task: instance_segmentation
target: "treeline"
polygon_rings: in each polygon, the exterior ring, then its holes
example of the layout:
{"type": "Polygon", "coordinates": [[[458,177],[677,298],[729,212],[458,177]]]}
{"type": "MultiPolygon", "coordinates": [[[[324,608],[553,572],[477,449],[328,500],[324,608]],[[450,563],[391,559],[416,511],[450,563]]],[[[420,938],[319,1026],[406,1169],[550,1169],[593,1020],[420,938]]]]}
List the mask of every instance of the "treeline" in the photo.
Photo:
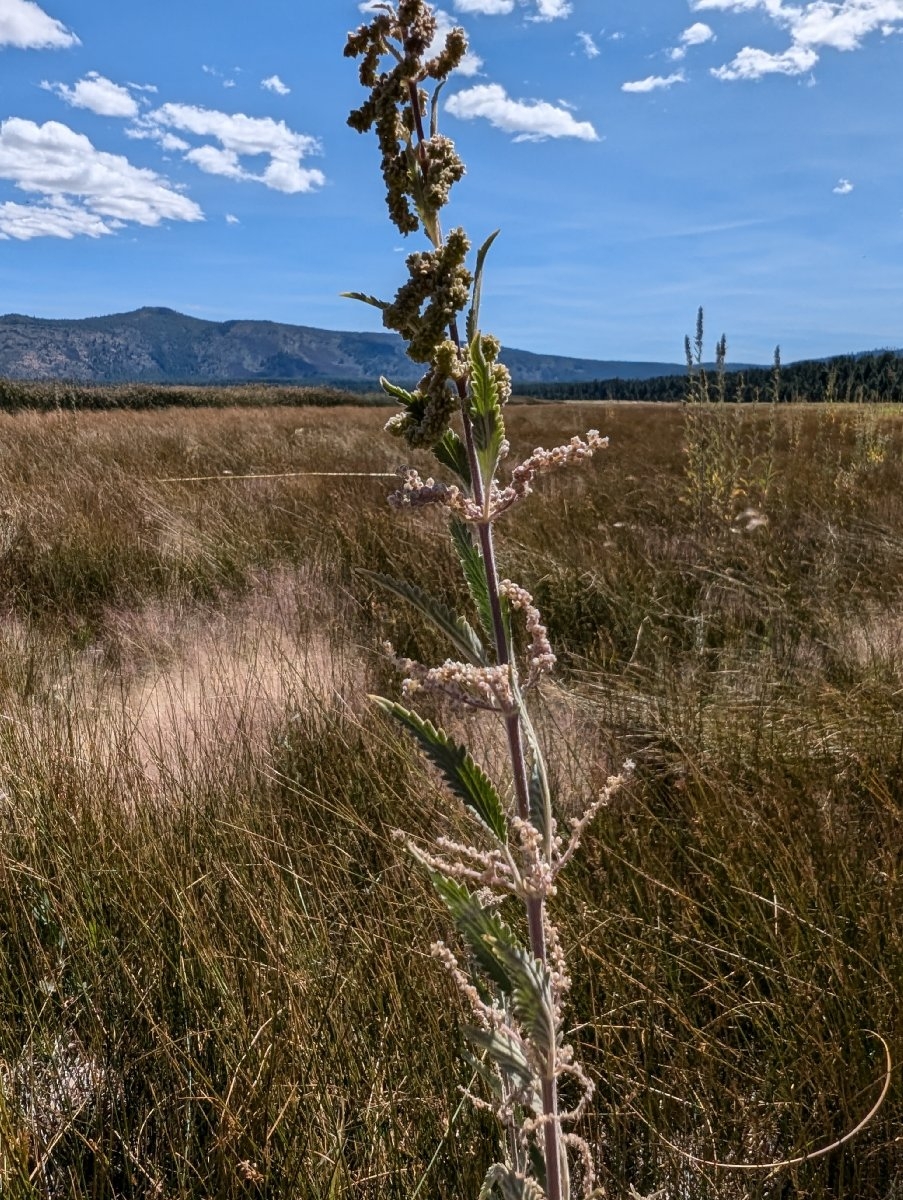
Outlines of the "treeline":
{"type": "Polygon", "coordinates": [[[722,377],[715,369],[699,370],[645,380],[610,380],[530,384],[517,388],[518,394],[541,400],[625,400],[659,402],[681,401],[706,389],[710,399],[746,403],[770,401],[816,403],[836,402],[903,403],[903,355],[899,352],[887,351],[875,354],[843,356],[823,361],[808,360],[779,367],[752,368],[741,372],[726,370],[722,377]]]}
{"type": "Polygon", "coordinates": [[[354,385],[295,386],[259,383],[205,386],[137,383],[131,384],[88,384],[55,380],[41,381],[0,379],[0,411],[34,410],[41,411],[66,410],[147,410],[170,406],[191,407],[226,407],[305,406],[330,407],[345,405],[373,405],[393,402],[369,385],[367,391],[355,390],[354,385]]]}

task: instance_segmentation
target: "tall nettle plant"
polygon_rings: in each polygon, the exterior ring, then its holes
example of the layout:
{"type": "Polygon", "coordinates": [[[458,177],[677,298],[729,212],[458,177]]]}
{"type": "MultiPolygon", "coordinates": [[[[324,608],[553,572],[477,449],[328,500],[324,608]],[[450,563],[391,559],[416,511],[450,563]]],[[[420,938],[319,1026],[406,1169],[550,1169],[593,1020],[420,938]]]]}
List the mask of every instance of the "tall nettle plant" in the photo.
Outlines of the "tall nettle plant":
{"type": "Polygon", "coordinates": [[[376,697],[376,704],[407,728],[473,821],[472,845],[438,837],[428,847],[408,842],[409,851],[430,875],[468,953],[466,960],[442,942],[432,950],[452,975],[472,1012],[472,1061],[486,1088],[473,1102],[493,1109],[505,1130],[506,1156],[487,1173],[481,1197],[508,1200],[560,1200],[594,1191],[594,1166],[587,1146],[573,1130],[594,1091],[564,1037],[563,1011],[570,981],[559,936],[548,910],[559,874],[575,854],[586,828],[620,780],[610,779],[606,792],[563,831],[556,822],[548,775],[525,699],[556,663],[541,616],[526,589],[498,574],[494,536],[497,522],[526,500],[538,475],[583,463],[608,444],[595,429],[552,450],[538,449],[510,470],[503,409],[512,391],[508,371],[498,360],[500,342],[480,329],[480,280],[494,234],[479,248],[472,273],[467,264],[471,246],[463,228],[443,233],[440,215],[465,168],[451,140],[439,133],[439,93],[467,50],[463,30],[453,29],[438,46],[436,14],[424,0],[371,5],[372,19],[348,37],[345,55],[360,59],[360,79],[369,95],[348,121],[359,132],[377,132],[390,219],[405,236],[423,231],[431,247],[407,257],[408,278],[390,303],[357,292],[348,295],[380,308],[385,326],[403,335],[411,358],[426,368],[412,392],[382,379],[382,387],[403,406],[386,428],[413,447],[429,447],[451,482],[441,482],[406,469],[391,504],[403,511],[435,506],[448,512],[451,536],[473,604],[474,623],[408,582],[373,574],[372,581],[420,611],[446,637],[453,654],[438,667],[398,658],[405,701],[430,692],[462,708],[490,713],[505,726],[511,773],[505,782],[491,780],[466,747],[404,704],[376,697]],[[526,626],[527,653],[519,659],[513,635],[518,622],[526,626]],[[559,1085],[576,1098],[568,1112],[559,1101],[559,1085]]]}

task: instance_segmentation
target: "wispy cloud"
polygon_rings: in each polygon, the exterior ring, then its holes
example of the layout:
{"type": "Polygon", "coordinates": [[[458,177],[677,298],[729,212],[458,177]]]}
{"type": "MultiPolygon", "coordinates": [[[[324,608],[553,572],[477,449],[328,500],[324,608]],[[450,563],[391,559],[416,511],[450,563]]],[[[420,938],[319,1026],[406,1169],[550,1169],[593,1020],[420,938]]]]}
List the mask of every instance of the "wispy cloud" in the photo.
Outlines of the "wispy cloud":
{"type": "Polygon", "coordinates": [[[598,135],[590,122],[578,122],[567,109],[542,101],[520,101],[510,98],[503,87],[497,84],[484,84],[460,91],[446,102],[446,111],[461,119],[485,118],[496,128],[514,135],[517,142],[569,137],[589,141],[598,141],[598,135]]]}
{"type": "Polygon", "coordinates": [[[3,0],[0,4],[0,47],[7,46],[23,49],[69,48],[80,44],[79,38],[59,21],[51,17],[32,0],[3,0]]]}
{"type": "MultiPolygon", "coordinates": [[[[496,15],[508,15],[515,11],[517,5],[514,0],[454,0],[454,7],[456,12],[467,14],[496,15]]],[[[533,11],[527,20],[542,22],[564,18],[572,12],[572,0],[533,0],[529,5],[533,11]]],[[[517,0],[522,7],[527,5],[527,0],[517,0]]]]}
{"type": "Polygon", "coordinates": [[[226,223],[230,225],[237,225],[241,223],[238,217],[231,213],[225,213],[225,219],[226,223]]]}
{"type": "Polygon", "coordinates": [[[818,54],[810,48],[794,45],[786,51],[774,54],[760,49],[745,47],[737,54],[731,62],[721,67],[713,68],[711,73],[717,78],[724,81],[751,80],[758,80],[769,74],[780,74],[794,76],[803,74],[812,69],[818,62],[818,54]]]}
{"type": "Polygon", "coordinates": [[[515,6],[514,0],[454,0],[455,11],[466,14],[507,15],[513,11],[515,6]]]}
{"type": "Polygon", "coordinates": [[[665,90],[677,84],[686,82],[686,77],[683,71],[679,71],[668,76],[659,76],[653,75],[641,80],[626,82],[622,85],[621,90],[628,93],[646,93],[658,90],[665,90]]]}
{"type": "Polygon", "coordinates": [[[600,55],[600,51],[592,35],[583,31],[577,33],[577,37],[587,58],[594,59],[600,55]]]}
{"type": "Polygon", "coordinates": [[[234,114],[178,103],[168,103],[142,117],[128,132],[131,137],[152,138],[168,148],[180,150],[186,160],[205,172],[237,180],[259,182],[271,189],[290,194],[307,193],[325,185],[325,175],[319,170],[301,166],[307,156],[320,152],[320,144],[317,138],[291,130],[284,122],[268,118],[253,118],[241,113],[234,114]],[[192,146],[180,139],[181,145],[174,144],[172,132],[214,140],[199,146],[192,146]],[[267,156],[270,161],[262,172],[256,173],[243,164],[241,159],[267,156]]]}
{"type": "Polygon", "coordinates": [[[833,189],[834,194],[845,196],[849,194],[853,191],[855,186],[849,179],[841,178],[833,189]]]}
{"type": "Polygon", "coordinates": [[[261,88],[282,96],[290,94],[291,89],[282,81],[278,73],[266,78],[261,81],[261,88]]]}
{"type": "Polygon", "coordinates": [[[686,56],[688,48],[706,43],[715,39],[714,31],[706,23],[696,22],[683,31],[680,37],[678,45],[674,47],[668,52],[671,59],[677,61],[681,60],[686,56]]]}
{"type": "Polygon", "coordinates": [[[127,87],[116,83],[95,72],[91,72],[71,87],[61,83],[41,82],[41,87],[57,95],[72,107],[86,109],[98,115],[125,118],[137,117],[139,110],[138,103],[127,87]]]}
{"type": "Polygon", "coordinates": [[[10,180],[20,190],[43,197],[34,205],[5,204],[1,206],[0,235],[24,240],[41,236],[71,237],[82,235],[95,237],[118,230],[128,223],[157,227],[163,220],[198,221],[203,219],[201,208],[154,171],[134,166],[124,157],[97,150],[87,137],[58,122],[37,123],[13,117],[0,125],[0,179],[10,180]]]}
{"type": "Polygon", "coordinates": [[[887,37],[903,27],[903,0],[818,0],[800,5],[786,5],[783,0],[691,0],[691,7],[696,11],[750,12],[760,10],[790,34],[791,46],[777,55],[746,45],[731,62],[713,70],[716,77],[725,80],[755,80],[769,74],[799,75],[809,71],[817,64],[821,50],[825,47],[847,52],[859,49],[869,35],[879,31],[887,37]]]}

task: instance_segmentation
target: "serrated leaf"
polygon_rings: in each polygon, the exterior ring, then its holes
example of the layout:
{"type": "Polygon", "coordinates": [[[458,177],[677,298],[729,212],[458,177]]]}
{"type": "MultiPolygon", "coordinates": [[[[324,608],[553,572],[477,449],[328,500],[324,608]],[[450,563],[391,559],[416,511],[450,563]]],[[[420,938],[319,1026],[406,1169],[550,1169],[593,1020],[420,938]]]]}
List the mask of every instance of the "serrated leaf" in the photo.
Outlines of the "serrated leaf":
{"type": "Polygon", "coordinates": [[[554,1024],[550,974],[548,968],[527,951],[489,933],[485,939],[488,949],[495,954],[510,978],[512,985],[509,993],[512,1009],[527,1036],[544,1055],[549,1056],[557,1041],[557,1033],[554,1024]]]}
{"type": "Polygon", "coordinates": [[[470,527],[459,519],[453,518],[451,522],[451,537],[463,571],[470,595],[479,615],[481,627],[489,640],[494,639],[495,633],[485,566],[482,554],[476,545],[470,527]]]}
{"type": "Polygon", "coordinates": [[[543,1055],[549,1056],[557,1040],[554,1018],[549,969],[518,942],[515,934],[498,915],[484,908],[464,885],[437,874],[433,876],[434,886],[448,908],[458,928],[481,967],[510,999],[512,1010],[526,1035],[543,1055]]]}
{"type": "Polygon", "coordinates": [[[502,962],[486,941],[487,934],[496,933],[500,926],[513,941],[515,936],[496,915],[483,908],[477,900],[464,885],[434,873],[432,878],[435,889],[447,907],[456,925],[482,969],[503,992],[508,993],[512,990],[513,984],[502,962]]]}
{"type": "Polygon", "coordinates": [[[466,1064],[484,1083],[489,1088],[493,1095],[501,1099],[503,1095],[502,1081],[497,1071],[486,1062],[476,1057],[465,1048],[461,1052],[461,1056],[466,1064]]]}
{"type": "Polygon", "coordinates": [[[545,1192],[535,1180],[523,1177],[504,1164],[495,1164],[488,1171],[481,1189],[479,1200],[546,1200],[545,1192]]]}
{"type": "Polygon", "coordinates": [[[520,1091],[532,1086],[534,1082],[534,1074],[517,1041],[508,1034],[500,1030],[487,1031],[474,1027],[465,1027],[465,1034],[473,1045],[490,1059],[497,1068],[510,1078],[520,1091]]]}
{"type": "Polygon", "coordinates": [[[447,428],[442,438],[433,448],[433,452],[438,461],[458,476],[467,487],[471,486],[471,475],[466,446],[462,440],[454,430],[447,428]]]}
{"type": "Polygon", "coordinates": [[[552,805],[550,788],[542,751],[532,723],[525,711],[522,715],[522,724],[530,753],[531,765],[529,784],[529,808],[531,822],[540,833],[543,839],[543,845],[547,858],[551,850],[552,805]]]}
{"type": "Polygon", "coordinates": [[[402,599],[420,611],[433,625],[447,636],[458,650],[474,665],[481,666],[488,665],[486,653],[478,636],[469,623],[446,606],[415,585],[375,572],[359,570],[358,574],[370,580],[378,586],[402,599]]]}
{"type": "Polygon", "coordinates": [[[472,757],[466,748],[456,743],[443,731],[398,703],[379,697],[372,698],[383,712],[396,718],[414,734],[422,750],[440,771],[450,789],[500,842],[507,843],[508,836],[507,823],[501,798],[492,782],[472,757]]]}
{"type": "Polygon", "coordinates": [[[487,238],[478,251],[475,268],[472,298],[472,305],[468,313],[466,326],[468,343],[473,342],[477,335],[479,328],[479,318],[483,272],[488,252],[501,230],[496,230],[487,238]]]}
{"type": "Polygon", "coordinates": [[[371,295],[359,292],[341,292],[340,296],[358,301],[379,309],[384,310],[389,307],[389,302],[382,301],[371,295]]]}
{"type": "Polygon", "coordinates": [[[488,486],[495,473],[505,432],[497,385],[490,366],[483,353],[480,337],[478,333],[470,344],[470,389],[471,409],[470,414],[484,485],[488,486]]]}
{"type": "Polygon", "coordinates": [[[407,406],[409,406],[415,402],[417,398],[412,393],[401,387],[392,383],[386,378],[381,376],[379,380],[380,386],[383,391],[399,400],[407,406]]]}

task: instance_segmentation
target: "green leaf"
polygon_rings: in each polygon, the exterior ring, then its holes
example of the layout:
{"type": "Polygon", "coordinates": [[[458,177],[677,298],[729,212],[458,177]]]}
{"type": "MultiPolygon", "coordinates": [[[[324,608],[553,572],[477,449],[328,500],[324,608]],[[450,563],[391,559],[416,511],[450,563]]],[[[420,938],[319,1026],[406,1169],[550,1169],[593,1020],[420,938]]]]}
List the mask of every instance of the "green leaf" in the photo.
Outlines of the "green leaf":
{"type": "Polygon", "coordinates": [[[461,1051],[461,1056],[467,1065],[486,1085],[496,1098],[502,1099],[503,1095],[502,1081],[500,1075],[488,1062],[476,1057],[465,1047],[461,1051]]]}
{"type": "Polygon", "coordinates": [[[474,1027],[465,1027],[465,1033],[472,1044],[492,1061],[496,1068],[510,1078],[519,1090],[530,1088],[534,1082],[534,1073],[517,1041],[508,1034],[500,1030],[487,1031],[474,1027]]]}
{"type": "Polygon", "coordinates": [[[433,452],[438,461],[458,476],[467,487],[471,486],[471,473],[465,444],[454,430],[449,429],[444,432],[442,439],[433,447],[433,452]]]}
{"type": "Polygon", "coordinates": [[[479,1200],[546,1200],[545,1192],[535,1180],[518,1175],[509,1166],[502,1164],[495,1164],[488,1171],[481,1189],[479,1200]]]}
{"type": "Polygon", "coordinates": [[[435,889],[447,907],[457,927],[483,970],[504,993],[510,993],[513,987],[510,977],[499,957],[486,941],[486,937],[501,930],[514,942],[516,936],[496,915],[483,908],[477,900],[464,885],[434,873],[432,878],[435,889]]]}
{"type": "Polygon", "coordinates": [[[434,874],[433,884],[448,908],[459,931],[466,941],[480,966],[510,999],[512,1009],[524,1032],[543,1055],[549,1056],[557,1041],[549,969],[519,943],[514,933],[498,915],[484,908],[463,884],[434,874]]]}
{"type": "Polygon", "coordinates": [[[470,595],[479,615],[481,627],[490,640],[494,639],[494,625],[485,566],[482,554],[475,544],[470,526],[454,517],[451,522],[451,537],[463,571],[470,595]]]}
{"type": "Polygon", "coordinates": [[[522,711],[522,724],[530,753],[531,765],[529,784],[529,808],[531,822],[542,836],[544,849],[548,857],[551,848],[552,810],[551,793],[544,759],[535,730],[527,713],[522,711]]]}
{"type": "Polygon", "coordinates": [[[371,697],[383,712],[396,718],[412,732],[426,755],[440,771],[450,789],[501,843],[507,843],[508,837],[507,823],[501,799],[493,783],[474,760],[466,748],[456,743],[443,731],[398,703],[379,697],[371,697]]]}
{"type": "Polygon", "coordinates": [[[490,366],[487,362],[483,353],[480,337],[478,333],[470,344],[470,367],[471,417],[484,486],[488,486],[495,473],[505,432],[497,385],[490,366]]]}
{"type": "Polygon", "coordinates": [[[380,385],[383,391],[404,403],[407,407],[416,402],[417,397],[405,389],[392,383],[384,377],[381,376],[379,380],[380,385]]]}
{"type": "Polygon", "coordinates": [[[501,231],[496,229],[486,240],[478,251],[475,268],[474,277],[472,305],[468,313],[466,327],[468,343],[472,343],[476,337],[479,329],[479,316],[481,297],[482,280],[486,257],[490,248],[501,231]]]}
{"type": "Polygon", "coordinates": [[[384,310],[389,307],[389,302],[382,301],[371,295],[358,292],[344,292],[339,294],[343,298],[349,298],[361,302],[379,309],[384,310]]]}
{"type": "Polygon", "coordinates": [[[433,625],[447,636],[458,650],[474,665],[481,666],[488,665],[486,653],[477,634],[466,620],[458,616],[450,609],[417,586],[379,573],[358,569],[358,574],[410,604],[423,614],[433,625]]]}
{"type": "Polygon", "coordinates": [[[430,134],[431,138],[435,138],[439,131],[439,97],[447,81],[442,79],[438,84],[434,90],[431,101],[430,126],[430,134]]]}

